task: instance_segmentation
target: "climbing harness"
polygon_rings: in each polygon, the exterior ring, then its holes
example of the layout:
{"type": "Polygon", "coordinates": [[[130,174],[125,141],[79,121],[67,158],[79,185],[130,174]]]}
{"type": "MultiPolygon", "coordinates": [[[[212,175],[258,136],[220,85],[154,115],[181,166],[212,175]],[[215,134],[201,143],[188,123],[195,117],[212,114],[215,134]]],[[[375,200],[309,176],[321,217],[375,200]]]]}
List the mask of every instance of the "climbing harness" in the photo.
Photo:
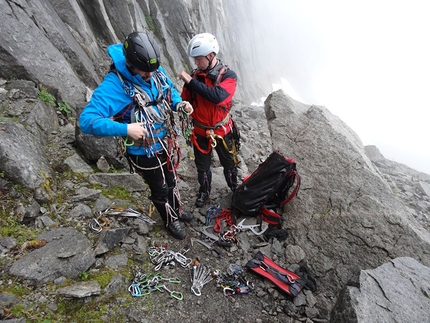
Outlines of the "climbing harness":
{"type": "Polygon", "coordinates": [[[157,70],[153,74],[153,79],[158,91],[158,95],[156,100],[151,100],[148,94],[138,85],[124,79],[117,70],[113,70],[120,80],[125,93],[133,99],[134,103],[130,106],[120,115],[115,118],[118,119],[124,118],[128,110],[130,111],[130,119],[131,123],[140,122],[147,131],[147,135],[141,140],[129,141],[128,137],[124,138],[121,147],[121,152],[126,156],[130,166],[130,172],[134,173],[134,169],[143,170],[151,170],[159,168],[167,164],[170,171],[174,172],[178,167],[181,155],[180,147],[177,141],[177,136],[181,133],[174,121],[173,113],[170,108],[171,100],[171,90],[165,74],[157,70]],[[158,161],[158,166],[147,168],[138,165],[126,154],[126,146],[141,146],[148,158],[156,157],[158,161]],[[166,161],[162,162],[159,157],[159,150],[158,146],[165,152],[167,157],[166,161]]]}
{"type": "MultiPolygon", "coordinates": [[[[240,136],[239,131],[230,115],[231,105],[231,101],[228,105],[222,106],[220,105],[216,108],[220,108],[228,112],[224,118],[213,126],[204,125],[191,117],[191,122],[181,124],[182,128],[182,132],[189,146],[195,146],[201,153],[206,154],[210,153],[211,150],[217,146],[217,139],[221,140],[225,148],[233,157],[235,164],[239,164],[239,160],[237,154],[240,149],[240,136]],[[194,126],[206,130],[206,136],[209,141],[207,149],[202,149],[197,142],[197,138],[193,130],[194,126]],[[224,139],[224,137],[214,133],[214,129],[224,128],[224,133],[232,132],[232,144],[230,149],[224,139]],[[225,125],[231,121],[231,125],[230,129],[226,129],[225,125]]],[[[209,71],[206,75],[212,82],[213,86],[217,86],[221,81],[228,69],[228,65],[224,65],[219,60],[219,64],[209,71]]],[[[190,102],[194,105],[196,94],[195,92],[191,92],[191,98],[190,102]]],[[[194,79],[198,79],[197,70],[195,70],[190,74],[194,79]]]]}

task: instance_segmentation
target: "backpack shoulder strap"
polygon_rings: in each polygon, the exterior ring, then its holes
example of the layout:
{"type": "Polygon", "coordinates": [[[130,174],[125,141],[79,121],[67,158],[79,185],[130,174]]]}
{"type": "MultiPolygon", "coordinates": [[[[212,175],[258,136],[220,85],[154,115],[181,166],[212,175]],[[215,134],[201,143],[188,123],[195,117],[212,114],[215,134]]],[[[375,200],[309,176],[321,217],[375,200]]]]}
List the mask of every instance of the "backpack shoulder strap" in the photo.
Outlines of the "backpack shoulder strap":
{"type": "Polygon", "coordinates": [[[296,185],[294,189],[280,204],[282,206],[283,206],[290,202],[295,196],[297,196],[300,186],[300,177],[296,170],[292,170],[291,173],[295,178],[295,181],[296,185]]]}
{"type": "Polygon", "coordinates": [[[221,65],[223,66],[219,69],[218,74],[215,81],[215,86],[219,84],[221,81],[225,73],[227,72],[228,68],[226,65],[221,65]]]}
{"type": "Polygon", "coordinates": [[[277,225],[282,223],[282,220],[281,215],[265,207],[264,206],[260,212],[257,216],[269,224],[273,225],[277,225]]]}

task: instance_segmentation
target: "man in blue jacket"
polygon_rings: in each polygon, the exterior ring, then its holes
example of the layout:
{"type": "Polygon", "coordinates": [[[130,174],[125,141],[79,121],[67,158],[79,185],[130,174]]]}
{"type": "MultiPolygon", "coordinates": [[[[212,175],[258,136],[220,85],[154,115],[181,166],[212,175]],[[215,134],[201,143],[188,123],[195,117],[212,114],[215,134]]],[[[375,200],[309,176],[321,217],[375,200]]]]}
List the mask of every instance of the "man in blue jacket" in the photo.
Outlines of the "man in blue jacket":
{"type": "Polygon", "coordinates": [[[187,222],[192,221],[192,214],[182,210],[177,183],[176,168],[179,162],[179,147],[175,140],[177,133],[174,123],[172,111],[182,110],[187,113],[193,113],[193,108],[189,103],[182,100],[174,85],[160,65],[160,49],[153,37],[146,33],[140,32],[132,32],[126,39],[123,44],[110,45],[107,50],[113,62],[111,72],[107,74],[102,82],[95,90],[90,101],[81,114],[79,120],[80,126],[83,132],[97,136],[119,136],[126,137],[125,142],[127,158],[137,173],[141,175],[150,188],[152,201],[171,235],[179,240],[185,238],[186,233],[179,220],[187,222]]]}

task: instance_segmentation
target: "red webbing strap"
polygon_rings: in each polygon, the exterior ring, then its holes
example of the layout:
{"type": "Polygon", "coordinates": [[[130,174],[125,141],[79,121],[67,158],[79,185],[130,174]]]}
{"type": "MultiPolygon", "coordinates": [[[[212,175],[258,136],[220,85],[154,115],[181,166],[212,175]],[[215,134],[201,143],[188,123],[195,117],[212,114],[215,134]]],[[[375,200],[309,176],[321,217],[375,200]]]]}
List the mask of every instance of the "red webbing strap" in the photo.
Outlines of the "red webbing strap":
{"type": "Polygon", "coordinates": [[[290,171],[294,174],[295,178],[296,186],[289,196],[281,202],[281,206],[283,206],[292,200],[297,194],[299,190],[300,184],[300,177],[296,171],[294,170],[290,171]]]}
{"type": "Polygon", "coordinates": [[[264,207],[261,212],[257,216],[266,222],[273,225],[277,225],[281,223],[281,215],[264,207]]]}
{"type": "Polygon", "coordinates": [[[213,231],[218,233],[222,231],[222,228],[221,223],[224,219],[229,227],[231,227],[233,224],[234,226],[231,209],[229,208],[223,208],[220,213],[215,216],[215,223],[213,229],[213,231]]]}
{"type": "Polygon", "coordinates": [[[212,148],[212,140],[211,136],[209,139],[208,148],[207,150],[204,150],[198,145],[196,136],[193,131],[191,134],[190,139],[192,143],[201,153],[205,154],[209,154],[211,152],[212,148]]]}

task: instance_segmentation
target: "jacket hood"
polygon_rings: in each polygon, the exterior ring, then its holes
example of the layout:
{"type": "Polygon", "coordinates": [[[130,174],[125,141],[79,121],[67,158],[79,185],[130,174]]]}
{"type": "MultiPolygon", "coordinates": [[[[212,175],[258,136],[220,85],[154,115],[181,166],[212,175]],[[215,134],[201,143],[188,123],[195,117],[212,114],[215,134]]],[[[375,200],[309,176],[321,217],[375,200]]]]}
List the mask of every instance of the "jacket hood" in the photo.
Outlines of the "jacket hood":
{"type": "Polygon", "coordinates": [[[142,84],[146,83],[141,76],[137,74],[135,75],[131,74],[126,65],[126,59],[124,55],[123,49],[123,45],[121,44],[112,44],[114,45],[110,45],[107,49],[107,52],[111,58],[115,66],[115,67],[121,74],[124,77],[128,80],[138,84],[142,84]]]}

